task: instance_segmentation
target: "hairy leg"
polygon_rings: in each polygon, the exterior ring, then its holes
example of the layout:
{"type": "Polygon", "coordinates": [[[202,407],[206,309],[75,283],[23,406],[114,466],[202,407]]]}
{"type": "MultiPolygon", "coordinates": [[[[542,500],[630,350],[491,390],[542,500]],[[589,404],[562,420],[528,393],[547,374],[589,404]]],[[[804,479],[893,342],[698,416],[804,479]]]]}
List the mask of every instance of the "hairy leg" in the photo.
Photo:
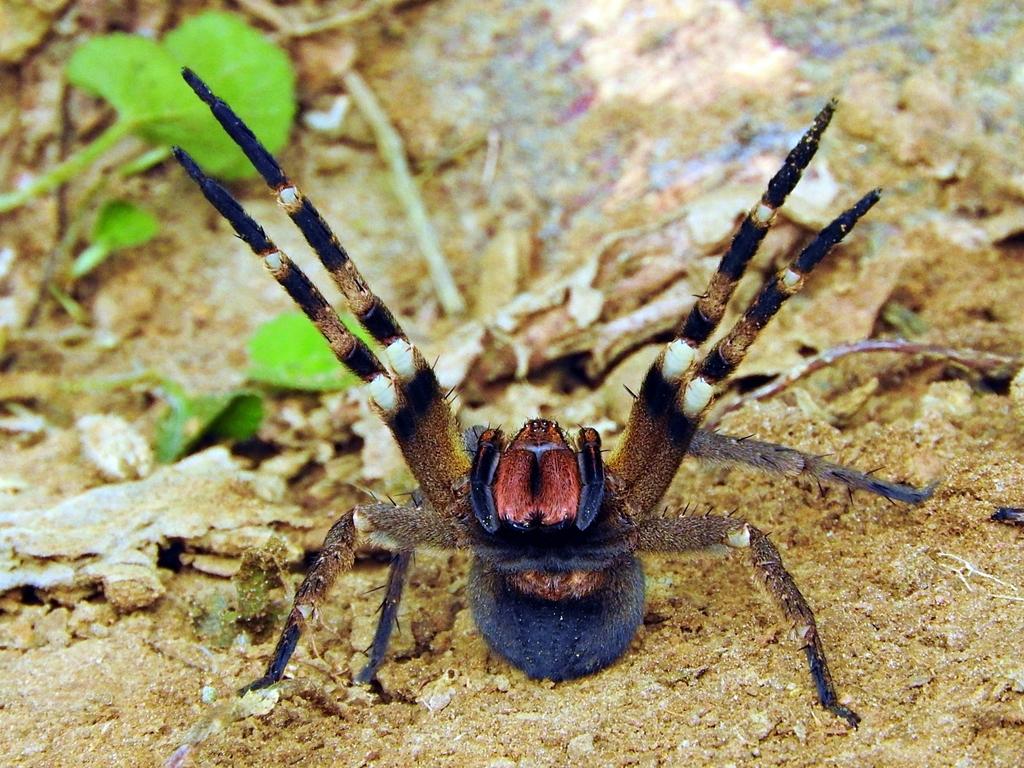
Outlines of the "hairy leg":
{"type": "Polygon", "coordinates": [[[342,292],[351,311],[382,348],[387,370],[367,346],[347,330],[312,282],[274,243],[224,187],[206,175],[185,151],[174,147],[174,154],[210,202],[223,215],[325,337],[340,361],[365,381],[377,411],[393,433],[407,463],[429,499],[440,513],[458,514],[460,500],[452,487],[470,470],[457,422],[431,367],[409,339],[385,304],[373,293],[344,248],[314,205],[296,186],[244,122],[188,68],[182,75],[276,194],[276,198],[306,238],[342,292]]]}
{"type": "Polygon", "coordinates": [[[414,494],[412,506],[401,506],[383,502],[361,505],[354,510],[354,523],[356,528],[371,544],[393,552],[407,552],[422,548],[439,550],[456,549],[468,546],[464,524],[458,521],[440,514],[414,494]]]}
{"type": "Polygon", "coordinates": [[[240,693],[268,687],[282,679],[285,668],[295,649],[305,623],[316,612],[340,572],[351,569],[354,559],[354,529],[352,512],[348,512],[331,527],[316,560],[307,573],[296,593],[293,604],[265,674],[242,689],[240,693]]]}
{"type": "Polygon", "coordinates": [[[784,446],[752,439],[735,437],[700,429],[695,434],[688,450],[689,455],[708,462],[743,464],[761,470],[790,476],[807,475],[821,482],[845,487],[849,490],[863,490],[891,500],[915,504],[923,503],[934,494],[935,482],[922,488],[876,478],[872,474],[827,461],[819,457],[784,446]]]}
{"type": "Polygon", "coordinates": [[[385,595],[380,608],[380,615],[370,650],[368,664],[352,678],[358,683],[368,683],[373,680],[387,652],[392,632],[397,624],[397,615],[408,569],[412,556],[412,552],[400,552],[395,554],[390,565],[385,595]]]}
{"type": "Polygon", "coordinates": [[[638,551],[689,552],[721,552],[730,549],[749,549],[754,572],[776,606],[791,626],[795,637],[805,652],[821,705],[854,727],[859,723],[860,717],[847,707],[839,703],[813,613],[793,579],[784,566],[779,552],[764,533],[744,521],[727,517],[710,515],[678,518],[652,518],[641,521],[638,551]]]}
{"type": "Polygon", "coordinates": [[[439,516],[417,491],[412,506],[398,506],[386,503],[376,503],[357,506],[336,522],[328,532],[320,552],[297,591],[288,617],[265,674],[241,691],[264,688],[280,680],[297,644],[306,621],[315,614],[339,574],[351,568],[354,561],[354,548],[357,531],[375,545],[396,553],[389,572],[388,586],[368,665],[356,677],[357,683],[372,679],[386,651],[397,612],[409,559],[413,550],[420,547],[441,549],[461,547],[458,525],[451,517],[439,516]]]}

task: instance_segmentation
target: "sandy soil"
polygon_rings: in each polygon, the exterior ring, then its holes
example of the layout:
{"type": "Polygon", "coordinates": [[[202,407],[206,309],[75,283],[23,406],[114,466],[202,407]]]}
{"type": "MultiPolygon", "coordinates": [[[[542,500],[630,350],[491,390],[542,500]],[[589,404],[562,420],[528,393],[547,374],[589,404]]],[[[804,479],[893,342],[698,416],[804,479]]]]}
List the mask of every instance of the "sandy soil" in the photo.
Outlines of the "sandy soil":
{"type": "MultiPolygon", "coordinates": [[[[469,318],[443,318],[382,163],[357,123],[338,138],[298,125],[282,159],[341,232],[370,283],[396,308],[430,357],[466,359],[475,338],[495,348],[459,366],[464,421],[519,421],[537,414],[597,424],[611,444],[657,339],[631,325],[615,355],[597,354],[614,322],[669,295],[657,332],[672,327],[713,266],[725,223],[748,204],[818,107],[833,94],[843,103],[808,180],[751,271],[763,273],[825,217],[875,185],[886,187],[883,203],[771,328],[738,379],[745,390],[842,341],[912,334],[917,341],[1019,357],[1024,339],[1024,59],[1024,18],[1011,2],[851,4],[767,2],[423,3],[315,37],[281,40],[299,66],[301,110],[325,110],[342,91],[337,52],[349,49],[404,137],[453,270],[472,308],[469,318]],[[542,311],[509,312],[510,301],[546,295],[542,311]],[[502,315],[516,319],[503,347],[494,330],[502,315]],[[577,318],[578,334],[559,335],[560,313],[577,318]]],[[[370,639],[385,566],[369,555],[340,584],[269,713],[235,721],[223,713],[234,689],[260,672],[273,646],[273,624],[217,636],[200,619],[217,600],[235,601],[235,582],[209,572],[237,568],[238,548],[187,535],[150,546],[161,597],[136,610],[107,588],[15,589],[0,598],[0,764],[15,766],[159,765],[204,722],[207,730],[189,758],[194,765],[678,765],[1009,766],[1024,763],[1023,531],[987,520],[997,506],[1024,506],[1024,386],[1010,387],[1008,374],[907,356],[865,355],[844,360],[772,399],[726,414],[721,429],[784,443],[918,484],[939,480],[933,499],[912,509],[742,470],[685,465],[665,504],[735,510],[771,533],[816,612],[842,698],[864,717],[860,730],[851,731],[817,706],[803,659],[749,579],[745,560],[651,558],[645,621],[625,658],[592,678],[559,684],[532,682],[487,651],[468,614],[463,555],[417,555],[391,658],[372,689],[350,684],[370,639]]],[[[79,450],[78,417],[114,413],[148,437],[163,406],[146,386],[65,392],[60,385],[154,369],[197,392],[224,391],[245,381],[245,341],[260,322],[289,304],[170,162],[118,184],[117,194],[156,210],[164,228],[150,246],[113,259],[76,289],[93,322],[83,331],[48,301],[28,320],[48,265],[98,168],[57,194],[3,219],[0,242],[13,256],[0,277],[6,339],[0,347],[4,408],[0,510],[46,509],[107,483],[79,450]]],[[[239,494],[241,467],[287,481],[281,496],[261,502],[290,548],[290,585],[336,515],[366,495],[406,490],[410,479],[358,396],[268,394],[269,419],[223,478],[239,494]]],[[[43,4],[40,41],[0,70],[0,186],[56,162],[107,118],[101,104],[62,88],[61,69],[74,45],[97,31],[173,27],[163,4],[144,2],[114,13],[101,4],[43,4]]],[[[325,285],[324,276],[257,182],[234,188],[286,249],[325,285]]],[[[203,508],[185,483],[164,514],[203,508]]],[[[189,3],[182,16],[217,4],[189,3]]]]}

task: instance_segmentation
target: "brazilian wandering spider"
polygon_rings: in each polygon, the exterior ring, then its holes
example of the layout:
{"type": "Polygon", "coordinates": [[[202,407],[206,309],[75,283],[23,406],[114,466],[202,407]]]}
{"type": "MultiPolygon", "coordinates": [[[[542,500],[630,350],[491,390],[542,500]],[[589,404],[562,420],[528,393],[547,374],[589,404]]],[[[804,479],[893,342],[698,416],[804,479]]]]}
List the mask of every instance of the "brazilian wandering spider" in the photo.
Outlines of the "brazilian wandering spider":
{"type": "Polygon", "coordinates": [[[860,717],[839,701],[812,612],[769,538],[753,525],[728,515],[662,515],[658,505],[686,456],[743,464],[775,473],[806,474],[818,480],[914,504],[927,499],[933,491],[887,481],[778,445],[700,430],[701,419],[764,326],[802,285],[811,271],[879,199],[879,190],[871,191],[822,230],[786,268],[767,280],[740,319],[702,358],[697,353],[717,329],[735,287],[786,198],[812,158],[836,106],[832,101],[819,113],[741,224],[710,283],[673,339],[648,369],[618,444],[605,461],[598,431],[582,426],[573,444],[555,422],[532,418],[510,441],[497,429],[475,427],[463,433],[433,371],[379,297],[372,293],[328,225],[247,127],[193,72],[184,70],[185,79],[264,178],[339,287],[351,311],[384,350],[384,362],[345,327],[313,283],[276,246],[233,197],[178,147],[173,153],[206,196],[323,334],[339,361],[366,382],[373,407],[389,427],[421,489],[407,506],[374,503],[355,507],[333,525],[299,589],[265,674],[242,690],[265,688],[281,679],[304,626],[323,601],[338,574],[352,566],[357,531],[393,554],[386,595],[366,667],[355,676],[360,683],[373,680],[387,649],[412,552],[418,548],[471,550],[473,557],[467,593],[475,622],[491,648],[531,678],[572,679],[606,668],[624,654],[644,614],[644,575],[637,556],[645,552],[749,551],[753,569],[804,650],[821,705],[855,727],[860,717]]]}

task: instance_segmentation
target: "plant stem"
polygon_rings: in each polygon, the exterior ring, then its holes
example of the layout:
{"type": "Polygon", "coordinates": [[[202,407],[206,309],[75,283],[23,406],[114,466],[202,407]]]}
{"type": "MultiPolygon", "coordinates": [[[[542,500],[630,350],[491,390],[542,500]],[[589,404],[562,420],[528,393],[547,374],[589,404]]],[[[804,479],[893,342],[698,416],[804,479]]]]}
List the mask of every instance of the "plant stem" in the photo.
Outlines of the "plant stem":
{"type": "Polygon", "coordinates": [[[27,203],[36,197],[57,188],[84,170],[131,132],[133,125],[130,121],[119,119],[90,143],[20,189],[0,195],[0,213],[11,211],[27,203]]]}
{"type": "Polygon", "coordinates": [[[160,146],[148,150],[121,165],[118,169],[118,174],[125,177],[141,173],[146,171],[170,157],[172,153],[170,146],[160,146]]]}
{"type": "Polygon", "coordinates": [[[77,256],[70,269],[70,279],[77,280],[86,275],[106,259],[110,253],[110,248],[102,242],[97,242],[90,245],[77,256]]]}
{"type": "Polygon", "coordinates": [[[1009,377],[1020,368],[1024,359],[1019,357],[1003,355],[970,349],[959,349],[898,339],[868,339],[837,345],[803,361],[798,365],[769,382],[716,409],[712,415],[705,420],[704,429],[715,429],[724,415],[738,409],[745,404],[766,399],[774,396],[811,374],[833,364],[840,359],[855,354],[886,352],[920,356],[933,359],[946,360],[973,370],[986,372],[990,375],[998,373],[1009,377]]]}
{"type": "Polygon", "coordinates": [[[441,248],[439,240],[409,168],[402,139],[370,88],[353,69],[344,76],[344,83],[354,102],[373,130],[379,152],[390,167],[394,189],[413,229],[442,307],[447,315],[457,315],[465,311],[465,304],[452,275],[441,248]]]}

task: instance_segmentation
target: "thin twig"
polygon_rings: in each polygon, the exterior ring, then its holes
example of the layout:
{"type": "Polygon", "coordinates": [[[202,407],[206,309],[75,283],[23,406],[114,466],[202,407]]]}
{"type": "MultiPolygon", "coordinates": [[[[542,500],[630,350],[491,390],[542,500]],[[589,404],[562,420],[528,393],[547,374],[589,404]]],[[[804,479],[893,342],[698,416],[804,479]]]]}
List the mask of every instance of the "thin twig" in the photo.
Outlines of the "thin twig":
{"type": "Polygon", "coordinates": [[[487,149],[481,179],[481,184],[485,189],[489,190],[496,178],[498,162],[500,154],[502,138],[501,132],[496,128],[491,128],[488,132],[486,140],[486,145],[487,149]]]}
{"type": "Polygon", "coordinates": [[[38,196],[57,188],[86,169],[98,158],[127,136],[136,127],[132,121],[119,119],[90,143],[75,152],[44,173],[18,189],[0,194],[0,213],[16,209],[38,196]]]}
{"type": "Polygon", "coordinates": [[[338,29],[367,20],[384,11],[392,9],[406,0],[368,0],[359,7],[310,21],[294,21],[279,9],[266,0],[238,0],[240,5],[249,13],[275,28],[280,35],[287,38],[300,38],[338,29]]]}
{"type": "Polygon", "coordinates": [[[948,558],[962,564],[960,568],[944,565],[940,565],[940,567],[955,574],[961,581],[969,592],[973,591],[973,587],[968,580],[968,577],[974,575],[991,581],[1002,586],[1017,592],[1018,588],[1014,585],[981,570],[972,563],[960,556],[954,554],[943,552],[938,552],[939,556],[948,558]]]}
{"type": "Polygon", "coordinates": [[[367,84],[353,69],[344,76],[344,83],[353,100],[370,125],[375,135],[378,151],[390,167],[395,191],[406,213],[425,259],[441,305],[448,315],[459,314],[465,311],[465,304],[446,261],[437,235],[409,168],[402,139],[367,84]]]}
{"type": "Polygon", "coordinates": [[[724,415],[738,409],[747,403],[759,401],[775,396],[806,376],[833,364],[841,358],[855,354],[881,352],[889,352],[944,359],[974,370],[991,372],[1001,369],[1011,372],[1021,367],[1024,361],[1020,358],[968,349],[959,349],[898,339],[869,339],[837,345],[810,358],[768,383],[755,389],[722,407],[708,420],[707,428],[711,429],[718,425],[724,415]]]}

